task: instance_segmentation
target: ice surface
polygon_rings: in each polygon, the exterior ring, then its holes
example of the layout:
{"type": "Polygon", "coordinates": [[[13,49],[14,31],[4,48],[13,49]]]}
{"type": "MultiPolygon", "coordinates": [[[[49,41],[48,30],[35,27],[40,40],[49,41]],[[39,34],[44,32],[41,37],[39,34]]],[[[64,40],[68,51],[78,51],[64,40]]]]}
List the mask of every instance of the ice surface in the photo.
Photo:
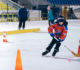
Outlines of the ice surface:
{"type": "MultiPolygon", "coordinates": [[[[49,35],[47,30],[48,26],[48,25],[47,21],[31,21],[26,22],[26,29],[36,28],[40,28],[41,30],[40,32],[30,33],[19,34],[13,35],[7,35],[7,40],[10,42],[6,43],[3,43],[2,40],[3,38],[1,34],[0,39],[0,70],[15,70],[16,57],[17,49],[20,49],[21,50],[21,54],[22,60],[23,70],[80,70],[80,58],[75,57],[63,46],[65,45],[75,52],[77,53],[78,45],[79,45],[80,35],[80,20],[68,20],[69,24],[68,28],[69,28],[67,37],[66,39],[62,44],[60,48],[60,52],[55,56],[59,58],[55,58],[57,59],[50,57],[42,57],[41,54],[43,52],[50,42],[52,38],[49,35]],[[70,63],[68,60],[68,59],[72,59],[70,63]]],[[[18,28],[18,22],[11,22],[9,23],[7,22],[3,23],[0,23],[0,31],[6,31],[17,30],[18,28]]],[[[51,52],[46,56],[51,56],[52,53],[54,48],[53,48],[51,52]]]]}

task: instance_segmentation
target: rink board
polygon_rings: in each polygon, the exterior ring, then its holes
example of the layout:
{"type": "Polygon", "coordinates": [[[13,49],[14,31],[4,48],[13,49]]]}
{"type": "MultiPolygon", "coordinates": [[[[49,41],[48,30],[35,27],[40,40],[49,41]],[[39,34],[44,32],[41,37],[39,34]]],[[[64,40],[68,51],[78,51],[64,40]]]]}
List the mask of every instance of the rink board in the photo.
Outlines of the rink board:
{"type": "MultiPolygon", "coordinates": [[[[34,28],[36,29],[31,29],[21,30],[9,31],[6,32],[7,35],[16,34],[27,33],[31,32],[35,32],[40,31],[40,28],[34,28]]],[[[0,32],[0,35],[3,35],[3,32],[0,32]]]]}

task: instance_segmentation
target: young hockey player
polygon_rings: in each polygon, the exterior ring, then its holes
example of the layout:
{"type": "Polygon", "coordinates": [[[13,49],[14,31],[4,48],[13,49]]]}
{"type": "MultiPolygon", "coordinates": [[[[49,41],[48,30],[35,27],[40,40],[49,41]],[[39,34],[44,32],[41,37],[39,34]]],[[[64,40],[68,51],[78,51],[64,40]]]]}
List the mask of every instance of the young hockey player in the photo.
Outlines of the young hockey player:
{"type": "Polygon", "coordinates": [[[65,28],[63,24],[64,24],[62,19],[60,19],[59,19],[57,24],[56,22],[53,26],[52,24],[48,29],[48,33],[49,32],[51,37],[53,38],[51,42],[48,47],[47,47],[45,52],[42,53],[43,56],[49,53],[54,45],[56,44],[56,48],[55,46],[54,51],[52,54],[52,56],[55,56],[58,51],[59,53],[59,48],[61,44],[61,42],[65,40],[67,34],[67,30],[65,28]],[[54,29],[54,33],[53,31],[54,29]]]}
{"type": "Polygon", "coordinates": [[[54,19],[53,12],[50,6],[47,7],[48,13],[48,20],[49,26],[54,23],[54,19]]]}

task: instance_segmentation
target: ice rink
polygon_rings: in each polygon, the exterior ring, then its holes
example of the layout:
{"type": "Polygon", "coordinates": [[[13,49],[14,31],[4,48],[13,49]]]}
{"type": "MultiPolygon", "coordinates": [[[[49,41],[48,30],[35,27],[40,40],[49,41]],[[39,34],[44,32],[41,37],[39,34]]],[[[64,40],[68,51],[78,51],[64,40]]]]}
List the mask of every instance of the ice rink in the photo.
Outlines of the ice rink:
{"type": "MultiPolygon", "coordinates": [[[[75,57],[63,46],[65,45],[75,52],[77,53],[80,37],[80,20],[68,20],[69,23],[68,28],[68,34],[66,39],[62,44],[60,48],[59,54],[58,52],[55,58],[51,57],[42,57],[41,54],[49,44],[51,40],[52,39],[48,33],[48,22],[46,21],[27,21],[26,24],[26,29],[36,28],[40,28],[42,30],[39,32],[31,33],[27,33],[11,35],[7,35],[7,37],[8,43],[4,43],[2,42],[3,38],[2,34],[0,37],[0,70],[15,70],[16,59],[17,49],[20,49],[21,53],[22,62],[23,70],[80,70],[80,57],[75,57]],[[71,59],[71,61],[68,61],[68,59],[71,59]]],[[[0,32],[5,31],[17,30],[18,28],[18,22],[3,22],[5,23],[0,23],[0,32]]],[[[46,56],[51,56],[54,49],[54,47],[51,52],[46,56]]]]}

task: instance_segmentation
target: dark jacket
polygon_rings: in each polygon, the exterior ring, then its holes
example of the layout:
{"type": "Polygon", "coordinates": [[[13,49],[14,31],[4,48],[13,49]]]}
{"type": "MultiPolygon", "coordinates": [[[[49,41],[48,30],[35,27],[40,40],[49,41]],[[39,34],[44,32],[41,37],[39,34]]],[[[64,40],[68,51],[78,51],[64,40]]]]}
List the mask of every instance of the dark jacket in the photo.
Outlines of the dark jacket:
{"type": "Polygon", "coordinates": [[[18,16],[19,20],[23,20],[26,21],[28,17],[28,12],[25,8],[21,8],[20,10],[19,8],[18,16]]]}

